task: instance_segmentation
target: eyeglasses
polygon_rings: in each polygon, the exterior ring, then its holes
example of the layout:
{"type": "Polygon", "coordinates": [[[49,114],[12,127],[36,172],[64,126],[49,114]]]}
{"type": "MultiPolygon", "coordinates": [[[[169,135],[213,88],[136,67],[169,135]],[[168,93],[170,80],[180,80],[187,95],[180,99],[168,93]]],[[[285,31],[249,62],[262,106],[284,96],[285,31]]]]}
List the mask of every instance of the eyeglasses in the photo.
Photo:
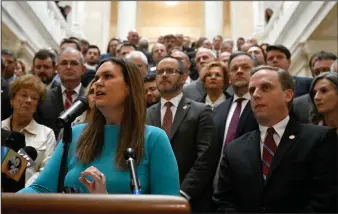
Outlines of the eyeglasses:
{"type": "Polygon", "coordinates": [[[164,73],[164,72],[169,75],[175,75],[177,73],[181,74],[181,72],[179,72],[179,70],[172,68],[164,68],[166,69],[156,70],[155,73],[157,75],[163,75],[164,73]]]}
{"type": "Polygon", "coordinates": [[[60,62],[59,65],[61,66],[65,66],[69,65],[73,67],[79,66],[81,63],[78,61],[74,61],[76,60],[68,61],[64,60],[60,62]]]}

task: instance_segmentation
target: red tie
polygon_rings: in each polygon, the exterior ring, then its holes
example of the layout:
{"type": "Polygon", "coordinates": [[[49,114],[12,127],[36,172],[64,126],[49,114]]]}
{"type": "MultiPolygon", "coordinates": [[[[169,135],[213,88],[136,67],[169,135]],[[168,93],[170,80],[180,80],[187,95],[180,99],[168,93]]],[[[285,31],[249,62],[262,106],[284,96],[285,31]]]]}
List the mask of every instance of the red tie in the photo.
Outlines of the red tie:
{"type": "Polygon", "coordinates": [[[239,98],[236,100],[237,104],[236,108],[231,119],[231,121],[229,125],[227,135],[224,144],[228,144],[233,140],[235,139],[236,135],[237,127],[239,122],[241,110],[241,105],[243,100],[246,100],[243,98],[239,98]]]}
{"type": "Polygon", "coordinates": [[[76,93],[74,90],[67,90],[65,91],[66,95],[65,106],[65,110],[66,110],[71,106],[73,102],[72,95],[76,93]]]}
{"type": "Polygon", "coordinates": [[[263,149],[262,167],[263,171],[263,176],[264,180],[266,180],[274,155],[277,149],[277,146],[273,138],[273,135],[275,132],[274,128],[271,127],[267,129],[267,135],[264,142],[263,149]]]}
{"type": "Polygon", "coordinates": [[[162,128],[166,133],[169,138],[170,134],[170,133],[172,125],[172,120],[173,118],[171,108],[172,104],[171,102],[167,102],[165,103],[166,109],[166,110],[163,120],[162,128]]]}

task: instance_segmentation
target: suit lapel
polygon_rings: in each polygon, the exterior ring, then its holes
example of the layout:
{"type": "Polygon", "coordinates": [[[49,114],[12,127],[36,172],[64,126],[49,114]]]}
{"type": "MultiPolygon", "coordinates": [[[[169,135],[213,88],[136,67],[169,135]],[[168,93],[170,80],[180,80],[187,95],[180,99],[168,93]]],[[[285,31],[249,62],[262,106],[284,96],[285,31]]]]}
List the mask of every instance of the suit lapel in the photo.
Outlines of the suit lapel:
{"type": "Polygon", "coordinates": [[[157,127],[161,128],[161,113],[160,109],[161,111],[160,105],[161,105],[159,101],[158,103],[153,105],[152,107],[151,105],[150,120],[152,121],[150,121],[152,125],[157,127]]]}
{"type": "Polygon", "coordinates": [[[260,193],[263,189],[263,175],[261,165],[261,160],[260,141],[260,131],[258,130],[256,130],[251,133],[249,142],[248,140],[247,142],[246,153],[250,163],[251,163],[253,172],[254,173],[254,177],[258,179],[257,182],[258,185],[260,189],[260,193]]]}
{"type": "Polygon", "coordinates": [[[79,91],[79,96],[84,96],[85,92],[85,89],[82,85],[79,91]]]}
{"type": "Polygon", "coordinates": [[[170,138],[170,142],[171,141],[181,123],[184,118],[186,114],[189,110],[190,108],[191,100],[188,99],[183,96],[177,108],[174,119],[170,133],[169,140],[170,138]]]}
{"type": "Polygon", "coordinates": [[[57,108],[58,108],[59,112],[60,113],[64,111],[63,95],[62,94],[61,86],[57,86],[59,87],[55,88],[55,93],[51,93],[54,95],[53,100],[55,100],[57,108]]]}
{"type": "Polygon", "coordinates": [[[239,133],[241,132],[244,125],[246,121],[246,119],[251,112],[250,99],[249,101],[246,105],[240,117],[240,118],[237,128],[236,132],[236,136],[238,136],[238,132],[239,133]]]}
{"type": "MultiPolygon", "coordinates": [[[[223,141],[225,129],[225,127],[228,115],[234,97],[233,96],[229,99],[228,99],[225,101],[223,109],[219,109],[220,113],[220,123],[218,127],[219,127],[218,134],[219,132],[219,138],[223,141]]],[[[221,107],[223,106],[218,106],[221,107]]]]}
{"type": "Polygon", "coordinates": [[[298,133],[300,128],[299,123],[294,120],[290,117],[290,119],[287,125],[284,133],[279,144],[276,152],[273,158],[273,160],[271,164],[267,178],[269,181],[269,177],[273,174],[273,172],[279,165],[283,158],[287,152],[296,141],[298,139],[299,135],[298,133]]]}

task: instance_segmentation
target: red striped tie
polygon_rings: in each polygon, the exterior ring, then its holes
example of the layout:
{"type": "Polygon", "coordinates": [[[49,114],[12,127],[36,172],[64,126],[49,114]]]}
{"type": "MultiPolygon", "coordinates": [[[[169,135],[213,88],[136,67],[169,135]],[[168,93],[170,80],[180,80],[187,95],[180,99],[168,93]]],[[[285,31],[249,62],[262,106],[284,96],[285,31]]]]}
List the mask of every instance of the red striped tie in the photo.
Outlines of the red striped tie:
{"type": "Polygon", "coordinates": [[[66,95],[65,106],[65,110],[66,110],[71,106],[73,102],[72,95],[76,93],[74,90],[67,90],[65,91],[66,95]]]}
{"type": "Polygon", "coordinates": [[[277,149],[277,146],[273,138],[273,135],[275,132],[274,128],[271,127],[267,129],[267,135],[264,142],[263,149],[262,167],[263,171],[263,176],[264,180],[266,180],[274,155],[277,149]]]}
{"type": "Polygon", "coordinates": [[[173,118],[171,109],[172,103],[170,102],[166,102],[165,105],[166,106],[166,110],[163,120],[162,128],[166,133],[169,138],[170,135],[171,128],[172,126],[172,122],[173,118]]]}

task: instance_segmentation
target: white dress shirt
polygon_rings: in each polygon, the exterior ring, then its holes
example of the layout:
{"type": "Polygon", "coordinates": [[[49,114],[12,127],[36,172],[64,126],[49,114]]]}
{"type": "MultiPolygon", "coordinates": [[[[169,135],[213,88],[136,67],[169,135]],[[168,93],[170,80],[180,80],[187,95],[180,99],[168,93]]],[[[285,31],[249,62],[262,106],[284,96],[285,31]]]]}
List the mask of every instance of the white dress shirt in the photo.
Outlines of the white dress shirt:
{"type": "MultiPolygon", "coordinates": [[[[76,92],[72,95],[72,100],[73,102],[78,98],[82,85],[81,83],[74,89],[72,89],[76,92]]],[[[65,106],[66,96],[67,98],[67,96],[65,92],[67,89],[61,84],[62,97],[63,101],[63,106],[65,106]]]]}
{"type": "Polygon", "coordinates": [[[235,101],[240,98],[243,98],[246,99],[241,102],[241,110],[240,115],[241,115],[244,109],[248,103],[250,99],[250,95],[248,92],[241,97],[239,97],[235,94],[234,93],[234,98],[232,103],[226,120],[226,124],[224,134],[223,142],[225,141],[227,134],[230,123],[236,108],[238,103],[235,101]]]}
{"type": "MultiPolygon", "coordinates": [[[[36,165],[26,170],[26,181],[35,173],[39,171],[44,167],[45,163],[44,159],[50,156],[53,152],[56,146],[56,141],[55,136],[53,130],[46,126],[38,124],[33,118],[30,123],[19,132],[24,134],[25,138],[26,146],[30,146],[34,147],[37,151],[38,155],[35,161],[36,165]]],[[[12,116],[2,122],[2,128],[10,131],[10,123],[10,122],[12,116]]]]}
{"type": "Polygon", "coordinates": [[[226,98],[224,94],[225,93],[222,93],[215,102],[212,102],[208,94],[206,96],[205,100],[205,104],[210,106],[213,109],[226,100],[226,98]]]}
{"type": "MultiPolygon", "coordinates": [[[[272,127],[274,128],[275,132],[273,135],[273,138],[275,142],[277,147],[279,147],[278,146],[285,131],[287,125],[290,119],[290,117],[288,116],[273,126],[272,127]]],[[[267,134],[267,129],[270,127],[259,125],[260,135],[261,140],[260,143],[261,159],[263,156],[263,148],[265,139],[267,134]]]]}
{"type": "MultiPolygon", "coordinates": [[[[161,97],[160,103],[161,105],[161,126],[162,126],[165,113],[167,109],[167,107],[165,105],[168,101],[172,103],[171,109],[172,113],[172,119],[174,120],[175,115],[178,107],[179,103],[181,100],[183,96],[183,93],[180,93],[180,94],[170,100],[165,100],[165,99],[161,97]]],[[[183,191],[181,189],[180,192],[187,200],[190,200],[190,196],[183,191]]]]}
{"type": "Polygon", "coordinates": [[[165,113],[167,109],[168,108],[164,105],[168,102],[171,102],[172,104],[171,108],[170,108],[172,112],[172,117],[173,115],[172,119],[174,120],[174,119],[179,103],[181,100],[183,96],[183,93],[180,93],[180,94],[170,100],[167,100],[161,97],[161,126],[162,126],[165,113]]]}

